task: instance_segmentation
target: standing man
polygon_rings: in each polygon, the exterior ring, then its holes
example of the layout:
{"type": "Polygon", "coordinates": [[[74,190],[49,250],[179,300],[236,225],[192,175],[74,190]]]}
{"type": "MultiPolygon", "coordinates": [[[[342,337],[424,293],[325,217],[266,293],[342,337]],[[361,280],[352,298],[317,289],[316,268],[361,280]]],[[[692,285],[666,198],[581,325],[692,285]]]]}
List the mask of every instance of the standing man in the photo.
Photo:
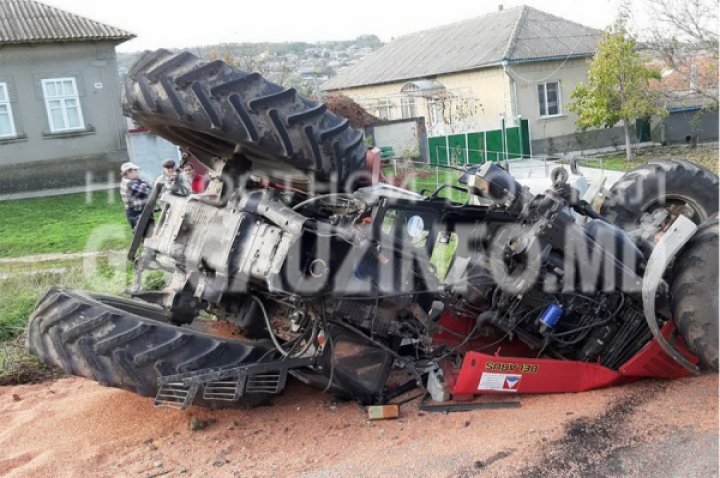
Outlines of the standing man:
{"type": "Polygon", "coordinates": [[[122,200],[124,204],[126,216],[133,231],[151,193],[151,188],[149,184],[139,178],[139,167],[135,164],[131,162],[126,162],[121,165],[121,178],[120,192],[122,200]]]}
{"type": "Polygon", "coordinates": [[[195,173],[194,165],[190,162],[186,162],[183,166],[183,173],[188,181],[191,183],[192,193],[196,194],[200,194],[204,192],[207,188],[208,180],[206,176],[195,173]]]}
{"type": "Polygon", "coordinates": [[[158,177],[155,184],[161,183],[164,184],[164,190],[170,191],[171,193],[182,196],[189,195],[191,191],[189,183],[183,174],[180,174],[175,161],[171,159],[166,159],[163,163],[163,174],[158,177]]]}

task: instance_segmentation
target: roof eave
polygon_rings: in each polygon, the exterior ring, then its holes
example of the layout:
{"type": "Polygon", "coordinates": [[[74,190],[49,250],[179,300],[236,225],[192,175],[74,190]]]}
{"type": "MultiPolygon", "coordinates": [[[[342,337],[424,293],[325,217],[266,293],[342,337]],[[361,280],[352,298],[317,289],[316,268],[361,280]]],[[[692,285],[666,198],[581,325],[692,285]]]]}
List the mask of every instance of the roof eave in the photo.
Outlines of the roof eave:
{"type": "Polygon", "coordinates": [[[459,73],[464,73],[489,68],[502,66],[504,64],[515,64],[548,61],[553,61],[580,58],[585,58],[594,56],[595,52],[585,52],[581,53],[576,53],[568,55],[561,55],[541,57],[520,58],[504,59],[462,69],[432,73],[422,76],[399,78],[379,82],[341,86],[325,89],[321,86],[321,91],[332,92],[341,91],[347,89],[376,86],[400,82],[427,79],[441,75],[445,75],[459,73]]]}
{"type": "Polygon", "coordinates": [[[461,73],[499,66],[502,64],[502,61],[494,61],[487,63],[473,66],[461,69],[457,69],[450,71],[444,71],[429,73],[421,76],[405,77],[382,81],[377,82],[342,86],[324,90],[329,92],[334,91],[340,91],[344,89],[365,87],[383,85],[393,83],[414,81],[433,78],[442,75],[446,75],[458,73],[461,73]]]}
{"type": "Polygon", "coordinates": [[[591,57],[595,55],[595,52],[584,52],[582,53],[576,53],[565,55],[556,55],[539,57],[517,58],[513,58],[505,60],[509,64],[515,64],[536,62],[545,61],[554,61],[570,59],[591,57]]]}
{"type": "Polygon", "coordinates": [[[59,43],[70,43],[93,42],[103,41],[112,42],[117,45],[138,37],[136,35],[132,34],[127,36],[107,37],[70,38],[66,38],[50,39],[46,38],[26,39],[6,41],[0,40],[0,46],[7,45],[38,44],[59,43]]]}

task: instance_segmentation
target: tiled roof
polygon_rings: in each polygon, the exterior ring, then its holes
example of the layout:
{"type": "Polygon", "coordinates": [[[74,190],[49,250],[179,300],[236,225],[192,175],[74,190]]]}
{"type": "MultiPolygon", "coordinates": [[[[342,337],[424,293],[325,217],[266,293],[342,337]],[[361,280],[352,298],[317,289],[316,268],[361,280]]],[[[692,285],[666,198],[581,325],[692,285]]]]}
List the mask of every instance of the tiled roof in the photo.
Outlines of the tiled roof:
{"type": "Polygon", "coordinates": [[[323,84],[323,90],[331,90],[419,78],[498,65],[503,61],[533,61],[574,56],[591,56],[596,49],[603,32],[526,6],[514,8],[495,12],[479,17],[410,34],[399,37],[323,84]]]}
{"type": "Polygon", "coordinates": [[[0,44],[7,43],[33,43],[105,40],[121,42],[134,38],[134,34],[118,28],[83,17],[33,0],[0,0],[0,44]]]}

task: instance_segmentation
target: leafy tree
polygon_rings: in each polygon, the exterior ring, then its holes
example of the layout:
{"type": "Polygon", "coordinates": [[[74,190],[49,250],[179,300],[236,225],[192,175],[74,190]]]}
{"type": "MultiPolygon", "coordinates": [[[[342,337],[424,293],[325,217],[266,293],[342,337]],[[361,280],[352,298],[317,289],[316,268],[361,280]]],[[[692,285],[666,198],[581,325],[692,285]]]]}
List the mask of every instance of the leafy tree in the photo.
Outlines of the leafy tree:
{"type": "Polygon", "coordinates": [[[664,108],[658,106],[649,87],[650,78],[660,79],[659,73],[647,67],[644,61],[635,49],[636,44],[634,40],[626,35],[624,28],[617,24],[608,30],[600,41],[599,50],[591,62],[588,74],[588,83],[579,83],[573,93],[569,109],[578,115],[577,125],[584,129],[590,127],[613,126],[619,122],[623,122],[626,148],[626,159],[631,161],[630,126],[632,121],[665,112],[664,108]]]}

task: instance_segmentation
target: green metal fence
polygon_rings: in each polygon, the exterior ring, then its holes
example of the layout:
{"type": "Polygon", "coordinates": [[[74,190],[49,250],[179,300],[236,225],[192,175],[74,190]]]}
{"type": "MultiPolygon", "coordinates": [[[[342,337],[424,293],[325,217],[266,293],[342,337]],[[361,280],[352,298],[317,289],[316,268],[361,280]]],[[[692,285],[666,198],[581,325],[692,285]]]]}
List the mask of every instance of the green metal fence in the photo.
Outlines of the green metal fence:
{"type": "Polygon", "coordinates": [[[485,131],[473,132],[433,137],[428,138],[428,151],[430,164],[450,165],[479,164],[489,161],[497,162],[507,159],[517,159],[530,156],[530,138],[528,120],[522,119],[518,126],[485,131]]]}

